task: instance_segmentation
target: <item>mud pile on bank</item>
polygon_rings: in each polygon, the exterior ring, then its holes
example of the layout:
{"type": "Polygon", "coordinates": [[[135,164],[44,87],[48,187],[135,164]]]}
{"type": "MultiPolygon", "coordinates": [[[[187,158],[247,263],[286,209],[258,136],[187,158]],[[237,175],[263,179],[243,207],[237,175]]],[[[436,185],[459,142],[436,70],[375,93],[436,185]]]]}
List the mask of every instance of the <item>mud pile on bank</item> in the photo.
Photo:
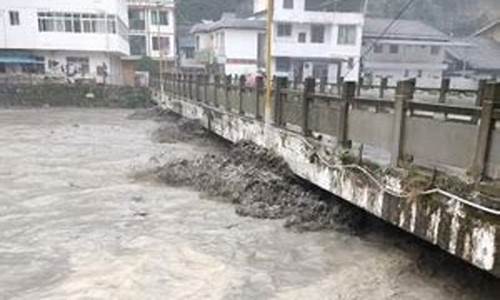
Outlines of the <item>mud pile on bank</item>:
{"type": "Polygon", "coordinates": [[[346,229],[355,231],[360,229],[366,215],[356,208],[346,203],[338,201],[334,196],[310,185],[297,178],[289,169],[285,162],[270,151],[249,142],[243,142],[236,145],[229,151],[218,154],[208,154],[201,158],[193,160],[179,160],[171,162],[159,169],[157,174],[162,181],[173,186],[190,186],[211,196],[234,203],[236,207],[236,211],[239,215],[265,219],[285,219],[285,226],[300,230],[314,231],[324,229],[346,229]]]}

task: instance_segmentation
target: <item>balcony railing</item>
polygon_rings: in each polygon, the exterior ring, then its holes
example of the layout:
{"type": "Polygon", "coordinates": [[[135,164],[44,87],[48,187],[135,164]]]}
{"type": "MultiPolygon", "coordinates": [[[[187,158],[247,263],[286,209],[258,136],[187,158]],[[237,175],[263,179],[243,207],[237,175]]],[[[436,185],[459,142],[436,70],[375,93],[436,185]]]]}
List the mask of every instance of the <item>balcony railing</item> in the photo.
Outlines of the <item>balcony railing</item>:
{"type": "Polygon", "coordinates": [[[135,19],[130,19],[129,22],[129,26],[130,30],[140,30],[144,31],[145,29],[145,20],[135,19]]]}
{"type": "Polygon", "coordinates": [[[127,0],[127,2],[128,4],[145,6],[159,6],[157,5],[164,6],[174,6],[175,4],[176,3],[172,0],[127,0]]]}

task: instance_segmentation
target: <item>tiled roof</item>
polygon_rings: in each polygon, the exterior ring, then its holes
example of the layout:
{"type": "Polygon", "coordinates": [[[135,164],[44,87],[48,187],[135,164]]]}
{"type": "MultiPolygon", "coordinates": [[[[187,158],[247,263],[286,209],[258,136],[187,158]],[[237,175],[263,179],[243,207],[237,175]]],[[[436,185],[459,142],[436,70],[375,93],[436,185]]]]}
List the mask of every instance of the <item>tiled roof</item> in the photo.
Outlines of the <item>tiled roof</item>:
{"type": "Polygon", "coordinates": [[[221,29],[228,28],[240,29],[244,29],[265,30],[265,21],[259,20],[253,20],[236,18],[232,15],[226,15],[228,14],[222,16],[221,20],[214,22],[209,22],[199,23],[193,26],[190,33],[203,32],[209,32],[221,29]]]}
{"type": "Polygon", "coordinates": [[[490,39],[481,37],[471,37],[464,39],[458,41],[462,43],[467,43],[471,46],[465,47],[461,46],[447,47],[447,52],[454,57],[467,63],[472,69],[495,70],[500,69],[500,43],[490,39]]]}
{"type": "MultiPolygon", "coordinates": [[[[436,41],[446,41],[450,40],[449,36],[431,26],[420,21],[412,20],[397,20],[384,35],[384,38],[405,39],[431,40],[436,41]]],[[[364,31],[363,35],[368,38],[373,37],[371,38],[379,37],[393,21],[392,19],[370,18],[365,19],[364,31]]]]}

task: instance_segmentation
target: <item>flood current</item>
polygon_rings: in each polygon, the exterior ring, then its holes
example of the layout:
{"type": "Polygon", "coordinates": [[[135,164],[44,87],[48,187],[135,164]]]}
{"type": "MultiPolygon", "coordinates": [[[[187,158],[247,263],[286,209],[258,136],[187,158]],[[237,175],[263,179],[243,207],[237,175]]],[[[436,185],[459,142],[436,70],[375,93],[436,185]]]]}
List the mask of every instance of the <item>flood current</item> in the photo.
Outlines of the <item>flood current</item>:
{"type": "Polygon", "coordinates": [[[283,227],[283,220],[264,220],[238,216],[232,204],[213,200],[189,187],[174,188],[137,174],[175,158],[191,158],[226,150],[215,143],[192,143],[188,141],[161,143],[150,137],[160,124],[152,120],[126,118],[133,112],[128,110],[55,108],[0,110],[0,299],[308,299],[500,299],[499,281],[389,226],[377,225],[358,235],[344,230],[324,230],[316,232],[298,232],[283,227]]]}

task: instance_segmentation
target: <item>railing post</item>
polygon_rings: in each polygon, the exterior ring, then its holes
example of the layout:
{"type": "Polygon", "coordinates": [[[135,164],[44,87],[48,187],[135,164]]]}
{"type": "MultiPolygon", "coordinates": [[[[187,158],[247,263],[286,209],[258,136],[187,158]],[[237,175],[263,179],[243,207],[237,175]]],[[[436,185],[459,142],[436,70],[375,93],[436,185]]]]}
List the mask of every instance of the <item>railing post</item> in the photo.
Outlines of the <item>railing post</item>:
{"type": "Polygon", "coordinates": [[[303,134],[308,137],[311,133],[309,127],[309,108],[310,104],[313,100],[315,89],[316,82],[314,78],[307,77],[305,81],[304,86],[302,104],[302,128],[303,134]]]}
{"type": "Polygon", "coordinates": [[[261,93],[263,89],[264,85],[264,81],[263,77],[259,76],[258,75],[255,79],[255,85],[256,105],[255,109],[256,109],[255,117],[258,121],[259,120],[262,118],[260,114],[260,105],[261,93]]]}
{"type": "Polygon", "coordinates": [[[196,102],[200,102],[201,100],[200,90],[201,86],[201,74],[196,74],[196,102]]]}
{"type": "Polygon", "coordinates": [[[327,79],[327,77],[323,76],[320,79],[320,83],[319,90],[321,93],[325,93],[326,89],[327,79]]]}
{"type": "Polygon", "coordinates": [[[413,95],[415,86],[415,80],[399,81],[397,87],[394,106],[393,140],[392,142],[391,157],[391,167],[398,167],[403,156],[404,135],[405,131],[405,122],[407,111],[407,102],[412,99],[413,99],[413,95]]]}
{"type": "Polygon", "coordinates": [[[214,106],[217,107],[219,106],[218,91],[218,90],[220,86],[220,75],[216,74],[215,76],[214,74],[214,106]]]}
{"type": "Polygon", "coordinates": [[[381,78],[379,94],[379,98],[383,99],[385,95],[385,90],[387,89],[388,83],[388,78],[386,77],[382,77],[384,78],[381,78]]]}
{"type": "Polygon", "coordinates": [[[475,154],[474,155],[474,159],[471,171],[472,176],[478,181],[482,180],[485,174],[486,166],[490,149],[490,145],[492,132],[495,126],[495,122],[493,116],[494,109],[500,104],[500,83],[493,83],[491,84],[487,84],[484,91],[484,96],[482,101],[481,120],[477,137],[475,154]]]}
{"type": "Polygon", "coordinates": [[[441,82],[440,94],[439,99],[439,103],[445,103],[446,101],[446,96],[450,88],[450,79],[448,78],[443,78],[441,82]]]}
{"type": "Polygon", "coordinates": [[[346,146],[348,141],[347,135],[349,107],[353,100],[355,96],[356,88],[356,82],[345,82],[343,88],[342,100],[339,105],[339,115],[337,127],[338,132],[337,133],[337,138],[338,144],[342,146],[346,146]]]}
{"type": "Polygon", "coordinates": [[[281,87],[282,82],[281,77],[276,77],[276,75],[273,79],[273,94],[274,100],[273,98],[274,110],[274,125],[277,126],[281,126],[280,116],[281,110],[281,93],[282,85],[281,87]]]}
{"type": "Polygon", "coordinates": [[[210,76],[207,72],[207,74],[204,74],[204,91],[203,102],[207,104],[209,103],[208,89],[209,85],[210,76]]]}
{"type": "Polygon", "coordinates": [[[239,103],[238,109],[239,107],[238,111],[240,115],[244,115],[244,109],[243,105],[244,97],[246,82],[246,77],[243,75],[242,74],[239,78],[239,100],[238,105],[239,103]]]}
{"type": "Polygon", "coordinates": [[[487,82],[488,81],[484,79],[480,79],[478,83],[478,87],[476,99],[475,104],[476,107],[482,106],[482,103],[481,103],[484,98],[484,94],[487,82]]]}
{"type": "Polygon", "coordinates": [[[338,95],[342,95],[342,89],[344,81],[344,77],[338,77],[337,79],[337,83],[338,95]]]}
{"type": "Polygon", "coordinates": [[[231,107],[230,92],[231,85],[232,79],[231,75],[227,75],[224,77],[224,81],[225,99],[225,104],[226,110],[230,112],[232,110],[231,107]]]}
{"type": "MultiPolygon", "coordinates": [[[[364,83],[364,79],[363,77],[359,77],[359,80],[357,86],[357,95],[358,97],[361,96],[361,90],[364,83]]],[[[345,88],[345,85],[344,86],[345,88]]]]}
{"type": "Polygon", "coordinates": [[[188,79],[188,98],[189,98],[188,100],[192,101],[193,99],[193,95],[194,97],[192,89],[193,85],[193,77],[191,73],[190,73],[187,75],[188,79]]]}

